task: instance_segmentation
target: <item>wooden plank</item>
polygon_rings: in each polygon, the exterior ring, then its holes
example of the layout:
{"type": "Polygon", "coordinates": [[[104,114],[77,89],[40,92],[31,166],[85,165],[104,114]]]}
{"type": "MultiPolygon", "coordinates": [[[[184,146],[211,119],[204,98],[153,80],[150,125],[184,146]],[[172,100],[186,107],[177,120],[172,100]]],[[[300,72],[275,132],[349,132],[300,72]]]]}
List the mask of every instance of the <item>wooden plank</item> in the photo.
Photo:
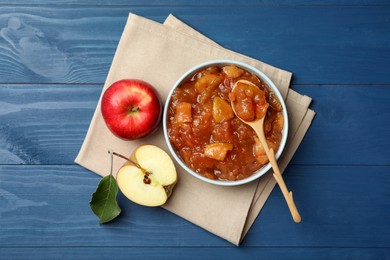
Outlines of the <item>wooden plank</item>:
{"type": "Polygon", "coordinates": [[[96,106],[101,92],[102,86],[98,85],[79,86],[71,85],[2,85],[0,88],[0,119],[1,123],[0,128],[0,163],[5,164],[21,163],[30,164],[72,164],[83,141],[96,106]]]}
{"type": "Polygon", "coordinates": [[[304,139],[299,149],[291,163],[303,164],[307,163],[312,164],[348,164],[371,165],[389,165],[390,161],[390,149],[388,149],[390,140],[390,97],[390,88],[386,86],[306,86],[294,87],[298,91],[313,98],[312,108],[317,114],[311,127],[304,139]]]}
{"type": "MultiPolygon", "coordinates": [[[[88,203],[91,195],[99,181],[99,177],[77,166],[22,166],[2,165],[0,169],[0,220],[0,249],[11,247],[92,247],[96,246],[117,247],[234,247],[227,242],[160,208],[149,208],[135,205],[120,195],[118,201],[123,210],[122,215],[111,224],[99,226],[97,219],[90,210],[88,203]]],[[[243,242],[242,247],[300,248],[304,247],[341,248],[383,248],[390,247],[390,184],[389,180],[390,166],[302,166],[292,165],[285,171],[285,180],[289,188],[294,192],[295,200],[303,219],[302,223],[296,225],[292,220],[280,190],[276,188],[271,195],[259,217],[243,242]]]]}
{"type": "Polygon", "coordinates": [[[22,6],[2,6],[0,13],[0,22],[2,29],[0,40],[0,74],[1,82],[59,82],[100,83],[104,82],[129,11],[161,22],[171,13],[226,47],[293,72],[295,84],[390,84],[387,69],[390,65],[390,25],[388,21],[390,6],[386,5],[372,6],[291,6],[287,5],[277,6],[244,6],[229,5],[223,6],[204,6],[196,7],[191,5],[155,6],[96,6],[88,7],[83,5],[77,6],[22,6]]]}
{"type": "Polygon", "coordinates": [[[100,247],[64,247],[14,248],[2,248],[2,253],[0,259],[62,259],[159,259],[177,259],[178,257],[188,259],[291,259],[302,260],[307,259],[328,260],[337,259],[335,260],[346,259],[388,259],[390,256],[390,248],[278,248],[265,248],[251,247],[247,248],[243,247],[235,248],[227,247],[218,248],[206,247],[202,248],[196,247],[131,247],[100,247]]]}
{"type": "MultiPolygon", "coordinates": [[[[82,144],[101,92],[102,85],[22,85],[0,85],[0,164],[72,164],[82,144]]],[[[322,164],[389,165],[390,152],[388,148],[390,144],[389,122],[390,116],[390,86],[292,86],[297,91],[310,96],[314,99],[312,107],[317,113],[313,123],[293,159],[292,164],[322,164]]]]}
{"type": "Polygon", "coordinates": [[[294,225],[291,221],[287,207],[283,203],[283,195],[277,187],[268,200],[265,207],[246,238],[243,244],[252,244],[253,240],[265,238],[265,246],[276,246],[284,243],[298,247],[306,245],[324,247],[388,247],[390,243],[389,235],[390,231],[390,203],[389,178],[390,170],[389,166],[304,166],[290,165],[287,169],[284,176],[287,185],[294,193],[294,198],[302,216],[302,225],[294,225]]]}
{"type": "MultiPolygon", "coordinates": [[[[134,0],[130,1],[126,0],[102,0],[98,1],[94,1],[92,5],[116,6],[114,5],[133,6],[168,6],[172,7],[177,6],[219,6],[224,5],[247,6],[285,6],[283,5],[292,6],[300,6],[304,5],[313,6],[346,5],[356,6],[361,5],[373,6],[378,5],[390,5],[389,0],[378,0],[374,1],[366,0],[324,0],[320,1],[300,0],[301,1],[291,0],[269,1],[270,0],[254,1],[220,0],[215,0],[211,2],[207,0],[198,0],[196,1],[192,0],[172,1],[150,0],[146,1],[142,0],[134,0]]],[[[11,4],[14,5],[57,5],[91,5],[91,0],[59,0],[55,1],[45,0],[20,0],[11,4]]],[[[10,5],[10,2],[6,0],[0,0],[0,4],[6,5],[10,5]]]]}

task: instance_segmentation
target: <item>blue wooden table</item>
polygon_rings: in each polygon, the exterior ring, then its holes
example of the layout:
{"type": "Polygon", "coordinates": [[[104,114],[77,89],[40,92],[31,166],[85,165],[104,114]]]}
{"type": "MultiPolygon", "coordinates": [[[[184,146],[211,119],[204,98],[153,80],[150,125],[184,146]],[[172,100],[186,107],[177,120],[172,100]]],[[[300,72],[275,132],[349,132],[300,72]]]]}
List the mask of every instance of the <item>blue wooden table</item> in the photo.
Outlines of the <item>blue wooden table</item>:
{"type": "Polygon", "coordinates": [[[76,0],[28,0],[0,1],[0,259],[43,259],[196,258],[317,259],[390,259],[390,2],[385,0],[255,1],[206,1],[76,0]],[[275,189],[239,248],[160,208],[145,208],[129,202],[120,194],[119,199],[123,212],[121,218],[101,227],[89,207],[90,196],[101,178],[73,163],[83,141],[129,12],[161,22],[171,13],[225,47],[293,72],[292,89],[313,98],[312,107],[317,113],[312,125],[285,173],[286,185],[295,192],[295,199],[303,217],[303,223],[293,224],[279,188],[275,189]]]}

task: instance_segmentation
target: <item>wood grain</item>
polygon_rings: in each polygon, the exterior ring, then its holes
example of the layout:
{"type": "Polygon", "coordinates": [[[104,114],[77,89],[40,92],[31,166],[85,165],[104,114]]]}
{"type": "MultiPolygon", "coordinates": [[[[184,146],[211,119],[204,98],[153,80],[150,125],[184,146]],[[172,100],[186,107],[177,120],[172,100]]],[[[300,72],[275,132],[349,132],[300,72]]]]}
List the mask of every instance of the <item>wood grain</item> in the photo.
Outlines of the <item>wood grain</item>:
{"type": "Polygon", "coordinates": [[[87,86],[80,85],[76,86],[72,85],[2,85],[0,88],[0,103],[1,107],[0,114],[0,163],[5,164],[56,164],[61,163],[72,164],[77,153],[83,141],[100,95],[102,86],[97,85],[87,86]]]}
{"type": "Polygon", "coordinates": [[[316,113],[315,120],[300,146],[291,163],[296,164],[306,164],[363,165],[389,165],[390,151],[388,148],[390,144],[390,132],[388,131],[390,120],[390,90],[389,86],[356,86],[305,86],[293,87],[299,92],[307,95],[313,98],[313,102],[311,107],[316,113]]]}
{"type": "Polygon", "coordinates": [[[250,5],[199,6],[195,8],[177,5],[169,6],[124,6],[120,5],[108,6],[27,6],[2,6],[0,13],[1,32],[0,37],[0,82],[21,82],[102,83],[105,79],[126,20],[128,12],[133,12],[161,23],[170,12],[227,48],[253,57],[293,72],[295,84],[390,84],[387,69],[390,65],[390,40],[389,5],[377,6],[311,6],[267,5],[256,8],[250,5]]]}
{"type": "Polygon", "coordinates": [[[362,259],[388,259],[390,256],[390,249],[386,248],[297,248],[293,247],[289,248],[279,247],[274,248],[270,247],[251,247],[243,248],[221,247],[217,248],[209,247],[200,248],[196,247],[145,247],[147,248],[121,247],[110,248],[99,246],[94,247],[75,247],[23,248],[6,248],[2,249],[2,255],[0,255],[0,259],[23,259],[28,255],[30,259],[42,259],[42,255],[50,259],[89,259],[93,258],[104,259],[175,259],[179,256],[188,259],[275,259],[310,260],[315,259],[319,260],[362,259]]]}
{"type": "MultiPolygon", "coordinates": [[[[313,6],[343,5],[354,6],[365,5],[369,6],[386,5],[390,5],[389,0],[378,0],[374,1],[366,0],[323,0],[319,1],[301,0],[286,0],[274,1],[270,0],[252,1],[222,0],[215,0],[211,2],[207,0],[195,0],[172,1],[150,0],[146,1],[142,0],[101,0],[99,1],[94,1],[93,4],[96,5],[113,6],[117,5],[130,6],[146,6],[150,7],[159,6],[170,6],[168,7],[183,6],[187,7],[196,6],[219,6],[223,5],[248,6],[253,6],[257,7],[266,6],[282,6],[286,5],[291,6],[300,6],[304,5],[313,6]]],[[[55,1],[45,0],[20,0],[12,4],[15,5],[24,5],[22,6],[31,5],[57,5],[61,6],[66,5],[91,5],[90,0],[59,0],[55,1]]],[[[5,0],[0,0],[0,4],[9,5],[9,1],[5,0]]]]}
{"type": "MultiPolygon", "coordinates": [[[[0,205],[1,218],[0,235],[0,248],[13,247],[89,247],[100,245],[107,247],[162,247],[168,246],[183,247],[195,245],[205,247],[233,246],[227,242],[160,208],[149,208],[136,205],[130,202],[121,195],[118,201],[123,210],[122,215],[112,223],[101,226],[89,208],[88,202],[100,178],[78,166],[56,166],[32,165],[22,166],[2,165],[0,169],[1,174],[0,191],[1,196],[0,205]]],[[[286,183],[294,192],[295,199],[304,220],[298,225],[293,222],[280,190],[276,188],[271,195],[255,223],[244,240],[242,247],[337,247],[341,248],[356,247],[368,247],[383,248],[390,247],[388,236],[390,232],[390,183],[389,178],[390,166],[304,166],[290,165],[284,174],[286,183]]]]}

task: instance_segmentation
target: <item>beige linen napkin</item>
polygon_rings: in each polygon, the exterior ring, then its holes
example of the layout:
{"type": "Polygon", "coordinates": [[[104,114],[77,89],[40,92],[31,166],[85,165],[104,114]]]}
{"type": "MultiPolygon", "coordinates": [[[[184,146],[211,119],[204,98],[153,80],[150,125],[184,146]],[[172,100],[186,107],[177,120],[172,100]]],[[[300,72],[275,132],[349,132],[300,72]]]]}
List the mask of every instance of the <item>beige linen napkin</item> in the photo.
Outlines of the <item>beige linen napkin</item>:
{"type": "MultiPolygon", "coordinates": [[[[283,170],[294,153],[309,126],[314,113],[307,109],[311,99],[298,94],[288,89],[291,77],[291,73],[276,68],[261,62],[224,49],[216,45],[205,37],[198,40],[199,34],[195,31],[189,31],[188,27],[172,16],[167,20],[167,24],[163,25],[133,14],[130,14],[115,55],[102,92],[115,81],[125,78],[138,78],[147,81],[157,88],[164,101],[170,89],[178,78],[188,69],[205,61],[217,59],[232,59],[247,63],[261,70],[274,81],[284,96],[288,107],[290,124],[290,132],[286,149],[279,161],[283,170]],[[175,21],[182,28],[176,28],[174,24],[169,22],[175,21]]],[[[205,183],[188,174],[176,164],[179,177],[179,181],[172,196],[164,208],[225,239],[234,244],[238,245],[252,224],[265,202],[275,184],[268,175],[257,181],[237,187],[221,187],[205,183]]],[[[169,152],[165,143],[161,127],[155,134],[142,140],[132,141],[124,141],[113,136],[104,123],[101,113],[99,100],[86,137],[75,162],[88,169],[102,176],[109,174],[110,159],[106,151],[114,148],[117,152],[129,155],[138,145],[147,143],[157,145],[169,152]]],[[[115,173],[123,163],[122,159],[115,158],[115,173]]]]}

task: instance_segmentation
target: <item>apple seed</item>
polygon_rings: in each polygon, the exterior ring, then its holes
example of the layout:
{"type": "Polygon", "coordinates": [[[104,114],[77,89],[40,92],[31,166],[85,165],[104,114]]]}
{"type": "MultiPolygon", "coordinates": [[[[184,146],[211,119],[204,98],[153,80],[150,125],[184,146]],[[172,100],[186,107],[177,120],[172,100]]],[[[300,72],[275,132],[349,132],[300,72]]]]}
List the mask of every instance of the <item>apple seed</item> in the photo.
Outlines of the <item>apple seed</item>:
{"type": "Polygon", "coordinates": [[[151,182],[151,180],[148,176],[148,174],[145,174],[144,177],[143,181],[145,185],[146,184],[150,184],[151,182]]]}

